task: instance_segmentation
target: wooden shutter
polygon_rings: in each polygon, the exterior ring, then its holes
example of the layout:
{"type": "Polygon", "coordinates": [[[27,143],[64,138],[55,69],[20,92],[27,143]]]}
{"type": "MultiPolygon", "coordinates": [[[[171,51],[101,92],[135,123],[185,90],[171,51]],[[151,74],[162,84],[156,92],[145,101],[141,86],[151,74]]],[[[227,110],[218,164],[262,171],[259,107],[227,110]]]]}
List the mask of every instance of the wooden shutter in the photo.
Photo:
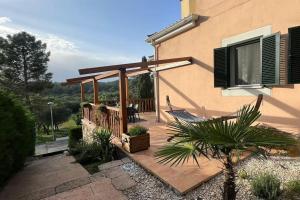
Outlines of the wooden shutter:
{"type": "Polygon", "coordinates": [[[261,53],[262,59],[262,84],[265,85],[278,85],[279,83],[279,71],[280,43],[280,33],[277,33],[263,38],[261,43],[262,47],[262,55],[261,53]]]}
{"type": "Polygon", "coordinates": [[[289,33],[289,37],[288,58],[288,83],[293,84],[295,84],[300,83],[300,26],[297,27],[289,28],[288,33],[289,33]]]}
{"type": "Polygon", "coordinates": [[[224,88],[229,87],[230,82],[229,77],[229,65],[229,48],[225,47],[224,48],[220,48],[214,49],[214,87],[220,87],[224,88]]]}

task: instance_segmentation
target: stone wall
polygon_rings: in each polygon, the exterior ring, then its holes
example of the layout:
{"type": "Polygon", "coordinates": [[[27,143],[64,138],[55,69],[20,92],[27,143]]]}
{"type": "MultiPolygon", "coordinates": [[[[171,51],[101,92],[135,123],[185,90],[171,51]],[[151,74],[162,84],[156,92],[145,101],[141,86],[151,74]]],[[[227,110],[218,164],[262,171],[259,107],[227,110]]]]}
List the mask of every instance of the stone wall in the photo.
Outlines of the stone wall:
{"type": "Polygon", "coordinates": [[[85,119],[82,119],[82,125],[83,141],[90,143],[90,141],[91,143],[93,139],[92,137],[94,132],[97,128],[97,127],[94,123],[89,121],[85,119]]]}

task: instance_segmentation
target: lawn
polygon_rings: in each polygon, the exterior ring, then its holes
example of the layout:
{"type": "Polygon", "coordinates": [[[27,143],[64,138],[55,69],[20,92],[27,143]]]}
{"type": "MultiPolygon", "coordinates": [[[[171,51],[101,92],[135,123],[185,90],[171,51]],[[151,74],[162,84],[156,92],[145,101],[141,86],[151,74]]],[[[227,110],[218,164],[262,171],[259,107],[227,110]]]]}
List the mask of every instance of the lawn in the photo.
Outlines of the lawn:
{"type": "MultiPolygon", "coordinates": [[[[65,122],[60,125],[58,130],[54,130],[55,137],[58,138],[64,137],[68,136],[68,132],[70,128],[73,128],[77,126],[75,122],[71,117],[69,120],[65,122]]],[[[43,132],[39,132],[36,136],[36,144],[43,144],[47,142],[51,142],[53,141],[53,137],[51,129],[49,135],[43,132]]]]}

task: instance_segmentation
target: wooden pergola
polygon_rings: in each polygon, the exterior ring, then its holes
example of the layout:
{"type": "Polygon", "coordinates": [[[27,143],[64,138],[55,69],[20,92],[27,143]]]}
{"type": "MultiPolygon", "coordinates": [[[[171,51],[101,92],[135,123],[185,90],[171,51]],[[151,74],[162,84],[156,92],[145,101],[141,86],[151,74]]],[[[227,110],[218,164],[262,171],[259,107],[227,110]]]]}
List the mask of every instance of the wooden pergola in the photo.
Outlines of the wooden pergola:
{"type": "Polygon", "coordinates": [[[161,67],[161,70],[168,69],[168,65],[163,66],[158,66],[165,64],[172,64],[170,67],[174,68],[191,64],[192,60],[192,57],[183,57],[177,58],[149,61],[132,63],[121,64],[115,65],[94,67],[88,68],[83,68],[79,69],[79,75],[89,74],[93,74],[95,75],[84,76],[72,78],[66,80],[67,84],[80,84],[81,92],[81,102],[85,101],[85,97],[84,84],[89,83],[93,83],[93,90],[94,104],[97,105],[100,103],[98,97],[99,90],[99,86],[98,81],[101,80],[116,77],[114,78],[119,78],[119,101],[120,109],[119,107],[120,133],[127,133],[127,112],[126,101],[128,98],[128,77],[136,76],[142,74],[152,72],[156,72],[159,67],[161,67]]]}

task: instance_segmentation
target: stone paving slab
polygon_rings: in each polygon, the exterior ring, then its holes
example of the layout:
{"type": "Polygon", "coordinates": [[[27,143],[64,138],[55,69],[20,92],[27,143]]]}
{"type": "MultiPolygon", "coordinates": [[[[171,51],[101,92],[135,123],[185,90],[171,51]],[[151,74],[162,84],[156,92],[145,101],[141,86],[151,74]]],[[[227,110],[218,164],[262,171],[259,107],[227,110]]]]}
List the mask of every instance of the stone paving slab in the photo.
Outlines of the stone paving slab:
{"type": "Polygon", "coordinates": [[[99,167],[98,167],[100,171],[105,170],[110,168],[119,166],[123,164],[124,163],[120,160],[117,160],[113,161],[99,165],[99,167]]]}
{"type": "Polygon", "coordinates": [[[63,137],[61,138],[57,138],[56,141],[50,142],[49,142],[45,144],[36,145],[35,148],[35,154],[36,156],[40,156],[52,153],[64,151],[68,149],[68,137],[63,137]]]}
{"type": "Polygon", "coordinates": [[[114,187],[118,190],[125,190],[130,188],[136,185],[136,183],[128,174],[124,172],[124,174],[115,178],[112,178],[111,180],[114,187]]]}

